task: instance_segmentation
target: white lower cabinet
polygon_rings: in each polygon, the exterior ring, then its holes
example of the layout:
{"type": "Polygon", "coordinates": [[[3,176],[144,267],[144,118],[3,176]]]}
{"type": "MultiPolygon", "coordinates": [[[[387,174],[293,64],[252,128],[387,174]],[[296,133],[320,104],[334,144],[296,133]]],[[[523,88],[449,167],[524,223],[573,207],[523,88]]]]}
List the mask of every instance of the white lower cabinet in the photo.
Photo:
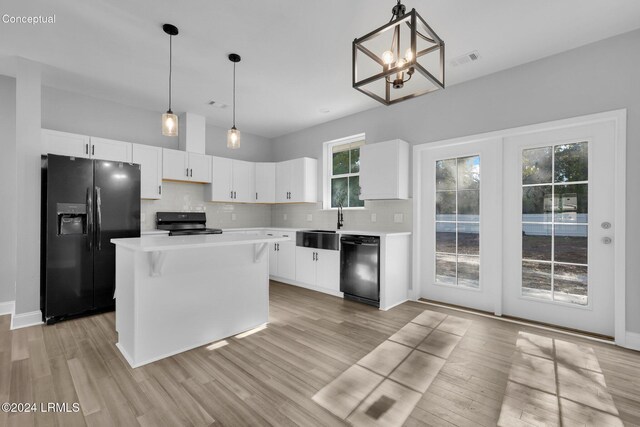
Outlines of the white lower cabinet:
{"type": "Polygon", "coordinates": [[[288,237],[292,240],[271,244],[269,258],[269,270],[270,276],[272,276],[289,280],[295,280],[296,272],[296,255],[295,232],[291,233],[287,232],[279,232],[267,230],[266,234],[270,236],[283,237],[288,237]]]}
{"type": "Polygon", "coordinates": [[[326,250],[303,247],[296,247],[296,281],[311,288],[317,289],[321,291],[337,294],[340,292],[340,251],[326,250]]]}

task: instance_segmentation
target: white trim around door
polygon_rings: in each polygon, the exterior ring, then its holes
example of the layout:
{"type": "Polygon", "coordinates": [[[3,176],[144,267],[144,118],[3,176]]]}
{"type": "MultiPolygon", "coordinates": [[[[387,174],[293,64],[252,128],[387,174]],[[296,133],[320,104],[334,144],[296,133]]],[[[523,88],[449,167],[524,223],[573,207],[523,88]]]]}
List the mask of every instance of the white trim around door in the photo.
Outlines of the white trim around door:
{"type": "MultiPolygon", "coordinates": [[[[615,255],[614,288],[615,328],[615,341],[617,345],[625,347],[627,334],[626,327],[626,217],[626,109],[612,111],[508,129],[456,138],[413,146],[413,193],[414,229],[411,298],[415,300],[421,297],[420,293],[422,280],[420,264],[424,251],[421,245],[421,238],[422,232],[420,222],[423,202],[421,198],[422,192],[421,183],[423,179],[421,168],[421,159],[424,151],[445,147],[461,146],[472,142],[477,142],[523,135],[540,132],[606,122],[612,122],[615,127],[615,139],[614,143],[615,159],[614,181],[615,189],[615,236],[613,240],[615,255]]],[[[502,292],[497,295],[495,314],[502,315],[502,292]]]]}

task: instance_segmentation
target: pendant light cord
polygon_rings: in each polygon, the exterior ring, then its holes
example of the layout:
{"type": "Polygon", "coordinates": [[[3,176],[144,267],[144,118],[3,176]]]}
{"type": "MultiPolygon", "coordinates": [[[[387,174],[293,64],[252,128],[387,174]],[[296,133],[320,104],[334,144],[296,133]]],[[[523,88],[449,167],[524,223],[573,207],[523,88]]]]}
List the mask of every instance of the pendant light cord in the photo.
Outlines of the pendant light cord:
{"type": "Polygon", "coordinates": [[[235,125],[236,105],[236,62],[234,62],[233,65],[233,126],[235,129],[235,125]]]}
{"type": "Polygon", "coordinates": [[[170,37],[170,61],[169,82],[169,111],[171,111],[172,91],[172,40],[173,36],[171,34],[170,37]]]}

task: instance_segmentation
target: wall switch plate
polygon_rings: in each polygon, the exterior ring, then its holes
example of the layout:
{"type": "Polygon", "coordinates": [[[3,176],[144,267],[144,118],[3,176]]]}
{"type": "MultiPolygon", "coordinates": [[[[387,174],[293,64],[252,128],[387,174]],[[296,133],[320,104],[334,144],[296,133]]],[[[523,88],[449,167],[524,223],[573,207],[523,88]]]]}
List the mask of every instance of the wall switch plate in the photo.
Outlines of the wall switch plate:
{"type": "Polygon", "coordinates": [[[306,216],[306,220],[309,222],[311,222],[313,219],[313,215],[311,214],[307,214],[306,216]]]}
{"type": "Polygon", "coordinates": [[[287,215],[285,212],[283,215],[283,220],[287,220],[287,215]]]}
{"type": "Polygon", "coordinates": [[[394,223],[402,223],[404,219],[404,215],[401,213],[395,213],[394,216],[394,223]]]}
{"type": "Polygon", "coordinates": [[[376,222],[377,220],[377,215],[376,213],[372,213],[371,216],[371,222],[376,222]]]}
{"type": "Polygon", "coordinates": [[[236,213],[232,213],[231,216],[232,221],[235,221],[237,219],[237,215],[236,213]]]}

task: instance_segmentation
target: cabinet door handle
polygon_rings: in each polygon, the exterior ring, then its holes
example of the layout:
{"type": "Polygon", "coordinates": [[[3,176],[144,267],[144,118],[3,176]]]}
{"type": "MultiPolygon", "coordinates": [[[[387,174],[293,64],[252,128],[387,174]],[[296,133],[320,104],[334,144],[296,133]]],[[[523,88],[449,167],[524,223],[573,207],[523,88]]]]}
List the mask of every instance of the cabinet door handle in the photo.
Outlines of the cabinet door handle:
{"type": "Polygon", "coordinates": [[[319,259],[319,253],[316,252],[316,261],[320,260],[319,259]]]}
{"type": "Polygon", "coordinates": [[[159,195],[163,194],[162,193],[162,187],[163,186],[159,185],[159,195]]]}
{"type": "Polygon", "coordinates": [[[187,168],[186,171],[186,176],[189,177],[189,168],[187,168]]]}
{"type": "Polygon", "coordinates": [[[312,256],[312,260],[315,261],[316,257],[316,253],[315,252],[311,253],[314,254],[312,256]]]}
{"type": "Polygon", "coordinates": [[[95,155],[95,145],[92,145],[92,151],[91,149],[92,153],[91,152],[92,156],[95,155]]]}
{"type": "Polygon", "coordinates": [[[258,194],[256,191],[256,200],[258,200],[258,194]]]}
{"type": "Polygon", "coordinates": [[[190,169],[190,176],[193,177],[193,169],[190,169]]]}
{"type": "Polygon", "coordinates": [[[85,151],[88,156],[89,152],[89,144],[87,144],[89,143],[85,144],[85,151]]]}
{"type": "Polygon", "coordinates": [[[234,193],[234,199],[237,199],[237,194],[235,190],[234,193]]]}

